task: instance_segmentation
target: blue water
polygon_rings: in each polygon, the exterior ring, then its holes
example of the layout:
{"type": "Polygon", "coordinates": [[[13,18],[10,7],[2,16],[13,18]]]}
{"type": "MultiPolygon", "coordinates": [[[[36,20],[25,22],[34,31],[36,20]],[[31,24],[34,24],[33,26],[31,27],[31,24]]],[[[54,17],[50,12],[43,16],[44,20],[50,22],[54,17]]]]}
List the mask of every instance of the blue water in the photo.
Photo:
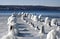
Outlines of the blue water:
{"type": "Polygon", "coordinates": [[[56,11],[49,10],[51,11],[47,10],[34,10],[36,11],[32,10],[28,11],[29,10],[23,10],[25,11],[19,10],[15,11],[11,10],[0,10],[0,15],[10,15],[15,12],[16,13],[20,13],[18,12],[22,13],[20,12],[29,13],[36,14],[37,15],[42,14],[43,16],[47,16],[56,17],[60,17],[60,11],[54,10],[56,11]]]}

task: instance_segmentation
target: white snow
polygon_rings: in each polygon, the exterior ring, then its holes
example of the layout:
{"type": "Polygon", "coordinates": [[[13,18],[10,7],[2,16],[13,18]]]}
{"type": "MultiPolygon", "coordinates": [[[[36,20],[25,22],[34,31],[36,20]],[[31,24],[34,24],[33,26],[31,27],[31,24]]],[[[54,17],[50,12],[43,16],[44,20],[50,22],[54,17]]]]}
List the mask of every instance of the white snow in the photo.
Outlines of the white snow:
{"type": "Polygon", "coordinates": [[[17,20],[14,14],[12,14],[8,19],[8,24],[7,22],[8,25],[13,22],[15,22],[15,24],[17,20]]]}
{"type": "Polygon", "coordinates": [[[14,29],[11,25],[10,28],[10,30],[7,35],[3,36],[1,39],[17,39],[14,32],[14,29]],[[12,27],[12,30],[11,28],[12,27]]]}
{"type": "Polygon", "coordinates": [[[50,31],[47,35],[47,39],[57,39],[56,35],[57,31],[54,29],[50,31]]]}
{"type": "Polygon", "coordinates": [[[49,21],[50,23],[49,17],[46,17],[45,20],[44,24],[47,26],[49,26],[49,21]]]}
{"type": "MultiPolygon", "coordinates": [[[[17,23],[16,22],[12,22],[12,23],[9,21],[9,23],[8,24],[11,23],[9,26],[13,25],[12,26],[15,26],[15,28],[14,29],[18,29],[18,31],[16,31],[17,32],[19,31],[18,36],[16,35],[18,39],[46,39],[47,38],[47,39],[50,39],[50,35],[51,35],[51,33],[49,34],[49,33],[51,31],[52,33],[54,33],[52,34],[51,39],[55,39],[56,36],[56,33],[55,33],[56,31],[51,29],[57,29],[59,31],[60,28],[58,26],[51,26],[51,27],[48,27],[49,26],[49,22],[52,22],[50,21],[49,17],[47,17],[45,18],[45,22],[38,21],[38,19],[36,15],[33,15],[33,14],[29,14],[28,15],[26,14],[26,16],[29,16],[29,17],[26,17],[24,16],[25,13],[22,12],[19,17],[16,18],[17,19],[17,23]],[[43,24],[44,28],[41,27],[43,24]],[[33,23],[33,25],[31,23],[33,23]],[[39,31],[38,29],[40,29],[39,31]],[[24,22],[24,21],[26,21],[24,22]],[[46,26],[46,25],[48,25],[46,26]],[[35,30],[35,29],[37,29],[35,30]],[[43,29],[45,29],[43,30],[43,29]],[[41,32],[39,33],[39,32],[41,32]],[[21,33],[19,34],[19,33],[21,33]],[[55,34],[53,35],[53,34],[55,34]],[[21,18],[22,18],[22,19],[21,18]],[[38,28],[37,28],[38,27],[38,28]],[[58,27],[58,28],[57,27],[58,27]],[[48,34],[47,33],[48,33],[48,34]],[[49,35],[49,36],[48,35],[49,35]]],[[[2,16],[2,17],[0,17],[0,22],[2,22],[0,23],[0,39],[3,35],[8,35],[7,32],[10,27],[8,28],[8,25],[7,25],[7,19],[9,18],[10,21],[10,19],[9,16],[2,16]]],[[[60,23],[60,20],[57,22],[60,23]]],[[[59,36],[58,39],[60,39],[59,36]]],[[[13,20],[14,20],[15,18],[13,20]]],[[[44,18],[44,17],[43,17],[44,18]]],[[[11,18],[12,19],[12,18],[11,18]]],[[[52,19],[52,18],[51,18],[52,19]]],[[[58,18],[59,19],[59,18],[58,18]]],[[[43,20],[44,20],[44,19],[43,20]]],[[[14,31],[15,32],[15,31],[14,31]]],[[[60,35],[60,34],[59,34],[60,35]]],[[[15,36],[15,35],[14,35],[15,36]]]]}
{"type": "Polygon", "coordinates": [[[51,21],[51,26],[57,26],[57,21],[54,17],[51,21]]]}

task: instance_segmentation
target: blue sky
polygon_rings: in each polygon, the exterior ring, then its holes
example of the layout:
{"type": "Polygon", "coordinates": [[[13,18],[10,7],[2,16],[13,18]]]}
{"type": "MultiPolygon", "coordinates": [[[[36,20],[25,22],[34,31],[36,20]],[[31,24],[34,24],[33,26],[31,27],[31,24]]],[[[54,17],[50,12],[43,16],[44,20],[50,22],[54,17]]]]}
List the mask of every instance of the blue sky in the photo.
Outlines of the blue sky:
{"type": "Polygon", "coordinates": [[[0,0],[0,5],[38,5],[51,6],[60,6],[60,0],[0,0]]]}

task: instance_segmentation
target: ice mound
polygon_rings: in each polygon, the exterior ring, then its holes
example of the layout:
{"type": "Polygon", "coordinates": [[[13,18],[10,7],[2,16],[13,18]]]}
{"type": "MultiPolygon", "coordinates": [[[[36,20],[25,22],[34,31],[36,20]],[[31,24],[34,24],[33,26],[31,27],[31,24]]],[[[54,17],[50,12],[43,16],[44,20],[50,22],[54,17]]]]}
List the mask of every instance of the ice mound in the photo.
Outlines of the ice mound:
{"type": "Polygon", "coordinates": [[[47,34],[47,38],[45,39],[57,39],[56,35],[57,31],[54,29],[52,30],[47,34]]]}
{"type": "Polygon", "coordinates": [[[4,36],[0,39],[17,39],[17,37],[15,35],[14,31],[14,27],[12,26],[10,26],[10,30],[7,35],[4,36]]]}
{"type": "Polygon", "coordinates": [[[57,21],[54,17],[51,21],[51,26],[57,26],[57,21]]]}
{"type": "Polygon", "coordinates": [[[47,26],[51,26],[49,24],[50,22],[49,17],[46,17],[45,20],[44,24],[47,26]]]}
{"type": "Polygon", "coordinates": [[[17,20],[15,14],[12,14],[8,19],[8,24],[7,22],[8,25],[13,22],[16,23],[17,20]]]}

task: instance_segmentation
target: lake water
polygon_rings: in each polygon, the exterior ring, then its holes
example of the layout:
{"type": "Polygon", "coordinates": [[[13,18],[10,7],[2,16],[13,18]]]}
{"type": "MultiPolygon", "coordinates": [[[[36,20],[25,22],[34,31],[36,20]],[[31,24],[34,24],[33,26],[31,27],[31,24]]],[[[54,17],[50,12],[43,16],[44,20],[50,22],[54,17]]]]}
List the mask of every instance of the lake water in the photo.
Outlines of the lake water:
{"type": "Polygon", "coordinates": [[[11,10],[0,10],[0,15],[10,15],[15,12],[16,13],[22,13],[20,12],[29,13],[36,14],[37,15],[42,14],[44,16],[48,16],[55,17],[59,17],[60,19],[60,11],[54,10],[56,11],[52,10],[54,11],[50,10],[23,10],[25,11],[19,10],[15,11],[11,10]]]}

